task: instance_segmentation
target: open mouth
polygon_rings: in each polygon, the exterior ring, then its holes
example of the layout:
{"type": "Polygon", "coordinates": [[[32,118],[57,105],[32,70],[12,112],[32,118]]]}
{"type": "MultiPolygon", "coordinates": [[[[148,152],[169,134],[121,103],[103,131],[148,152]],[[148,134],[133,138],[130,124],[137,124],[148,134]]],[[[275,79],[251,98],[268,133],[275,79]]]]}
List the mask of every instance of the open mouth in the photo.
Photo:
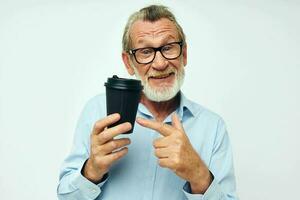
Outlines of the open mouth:
{"type": "Polygon", "coordinates": [[[158,76],[151,76],[148,78],[159,79],[163,79],[175,74],[176,73],[172,72],[171,73],[156,75],[158,76]]]}

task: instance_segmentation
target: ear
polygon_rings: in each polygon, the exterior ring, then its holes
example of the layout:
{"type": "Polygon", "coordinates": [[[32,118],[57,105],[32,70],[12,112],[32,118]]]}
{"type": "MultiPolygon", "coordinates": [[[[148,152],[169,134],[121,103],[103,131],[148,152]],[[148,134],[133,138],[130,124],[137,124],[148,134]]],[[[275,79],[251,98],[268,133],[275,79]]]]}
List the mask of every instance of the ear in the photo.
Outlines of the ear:
{"type": "Polygon", "coordinates": [[[187,45],[186,43],[183,47],[183,51],[182,49],[183,53],[182,51],[183,55],[183,62],[185,67],[187,64],[187,45]]]}
{"type": "Polygon", "coordinates": [[[130,59],[129,54],[123,51],[122,53],[122,57],[123,63],[124,63],[127,70],[130,75],[134,75],[134,70],[130,64],[130,59]]]}

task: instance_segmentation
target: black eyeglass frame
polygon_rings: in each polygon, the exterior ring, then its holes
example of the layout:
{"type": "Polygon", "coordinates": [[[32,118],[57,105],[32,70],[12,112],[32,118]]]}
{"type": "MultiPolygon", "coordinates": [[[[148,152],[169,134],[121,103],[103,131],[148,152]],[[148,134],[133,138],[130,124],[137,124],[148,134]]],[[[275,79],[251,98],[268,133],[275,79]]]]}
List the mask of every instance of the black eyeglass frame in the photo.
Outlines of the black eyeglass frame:
{"type": "Polygon", "coordinates": [[[168,60],[173,60],[179,58],[182,53],[183,41],[178,41],[180,42],[174,42],[166,44],[162,46],[156,48],[154,47],[146,47],[134,49],[129,50],[128,53],[131,55],[133,55],[137,63],[142,64],[148,64],[152,62],[153,62],[153,59],[154,60],[156,56],[156,52],[159,51],[164,58],[168,60]],[[136,51],[143,49],[148,49],[146,48],[150,48],[154,50],[154,55],[152,60],[148,62],[146,63],[142,63],[137,60],[136,55],[136,51]],[[172,45],[173,44],[179,44],[180,46],[180,52],[178,56],[174,58],[166,58],[162,52],[161,53],[162,48],[163,48],[168,45],[172,45]]]}

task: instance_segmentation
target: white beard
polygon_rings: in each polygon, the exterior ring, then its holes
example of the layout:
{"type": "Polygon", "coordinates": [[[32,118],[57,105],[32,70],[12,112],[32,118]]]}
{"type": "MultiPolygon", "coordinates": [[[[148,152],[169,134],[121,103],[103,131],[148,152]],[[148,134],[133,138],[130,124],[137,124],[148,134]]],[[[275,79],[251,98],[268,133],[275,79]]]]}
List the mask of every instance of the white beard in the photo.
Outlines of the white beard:
{"type": "Polygon", "coordinates": [[[144,86],[143,91],[145,95],[148,99],[152,101],[159,102],[167,101],[175,97],[180,90],[181,87],[184,81],[185,73],[183,63],[179,70],[172,69],[172,70],[175,74],[175,80],[172,86],[167,86],[156,88],[151,87],[148,81],[148,77],[149,75],[145,77],[145,80],[142,79],[139,74],[136,68],[132,62],[133,70],[134,68],[136,78],[142,82],[143,88],[144,86]]]}

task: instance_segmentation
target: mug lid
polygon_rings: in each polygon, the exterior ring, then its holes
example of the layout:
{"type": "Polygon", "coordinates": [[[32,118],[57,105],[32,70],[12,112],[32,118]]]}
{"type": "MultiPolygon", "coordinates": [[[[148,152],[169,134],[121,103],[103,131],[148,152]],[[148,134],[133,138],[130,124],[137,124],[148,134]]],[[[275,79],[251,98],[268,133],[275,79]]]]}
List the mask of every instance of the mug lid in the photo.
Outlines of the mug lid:
{"type": "Polygon", "coordinates": [[[114,76],[112,78],[108,78],[106,83],[104,85],[109,88],[116,89],[134,90],[142,90],[143,88],[143,87],[140,80],[132,79],[120,78],[116,75],[112,75],[114,76]]]}

